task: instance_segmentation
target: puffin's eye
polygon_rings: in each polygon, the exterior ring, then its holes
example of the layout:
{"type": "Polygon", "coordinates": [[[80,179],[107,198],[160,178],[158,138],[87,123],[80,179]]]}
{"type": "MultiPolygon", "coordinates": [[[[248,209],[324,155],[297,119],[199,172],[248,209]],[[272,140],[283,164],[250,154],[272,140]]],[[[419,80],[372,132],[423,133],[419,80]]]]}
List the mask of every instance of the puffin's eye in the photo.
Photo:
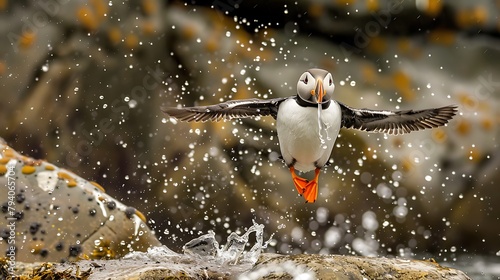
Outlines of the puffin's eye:
{"type": "Polygon", "coordinates": [[[306,84],[308,83],[308,77],[307,74],[303,81],[305,85],[306,84]]]}
{"type": "Polygon", "coordinates": [[[331,74],[329,73],[328,73],[325,78],[325,80],[327,83],[329,87],[333,86],[333,78],[331,74]]]}

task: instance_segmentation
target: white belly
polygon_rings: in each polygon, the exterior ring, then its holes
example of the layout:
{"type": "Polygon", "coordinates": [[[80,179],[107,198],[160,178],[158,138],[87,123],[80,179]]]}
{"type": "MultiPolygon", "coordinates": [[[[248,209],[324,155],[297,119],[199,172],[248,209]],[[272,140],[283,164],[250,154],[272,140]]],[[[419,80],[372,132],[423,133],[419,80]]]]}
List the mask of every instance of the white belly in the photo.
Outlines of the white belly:
{"type": "Polygon", "coordinates": [[[341,117],[341,113],[339,105],[333,101],[327,109],[321,111],[321,121],[323,124],[320,129],[318,118],[318,109],[314,107],[302,107],[297,104],[295,100],[290,99],[283,102],[280,106],[277,117],[277,131],[282,155],[287,165],[294,165],[295,168],[301,171],[306,172],[325,165],[329,158],[340,129],[341,117]]]}

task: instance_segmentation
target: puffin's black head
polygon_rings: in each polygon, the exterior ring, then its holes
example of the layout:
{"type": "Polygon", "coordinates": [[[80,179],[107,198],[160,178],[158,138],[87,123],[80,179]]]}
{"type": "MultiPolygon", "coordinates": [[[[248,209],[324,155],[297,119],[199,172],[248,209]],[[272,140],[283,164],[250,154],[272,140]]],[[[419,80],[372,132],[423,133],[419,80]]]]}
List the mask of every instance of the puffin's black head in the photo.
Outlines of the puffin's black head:
{"type": "Polygon", "coordinates": [[[310,69],[305,72],[301,75],[297,85],[297,93],[298,97],[303,101],[312,105],[316,105],[319,103],[323,104],[327,103],[331,100],[335,87],[331,73],[325,70],[316,68],[314,69],[310,69]]]}

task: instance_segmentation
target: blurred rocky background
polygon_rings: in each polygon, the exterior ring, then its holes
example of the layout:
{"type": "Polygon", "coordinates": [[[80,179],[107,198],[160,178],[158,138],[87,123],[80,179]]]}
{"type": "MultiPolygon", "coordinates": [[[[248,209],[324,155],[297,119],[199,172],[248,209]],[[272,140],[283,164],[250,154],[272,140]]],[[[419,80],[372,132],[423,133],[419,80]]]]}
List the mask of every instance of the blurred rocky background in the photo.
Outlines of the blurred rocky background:
{"type": "Polygon", "coordinates": [[[145,213],[161,242],[175,250],[194,237],[213,229],[222,240],[232,231],[242,232],[255,221],[266,224],[266,237],[275,234],[269,250],[284,253],[335,253],[370,255],[385,254],[409,256],[427,252],[439,259],[451,259],[462,253],[500,255],[499,128],[500,68],[499,1],[405,0],[267,1],[218,0],[213,1],[78,1],[68,0],[16,1],[2,0],[0,4],[0,85],[0,135],[15,149],[33,157],[45,159],[104,186],[109,194],[145,213]],[[298,76],[312,66],[329,69],[337,82],[336,98],[350,106],[384,109],[413,109],[458,104],[460,113],[447,127],[401,136],[390,136],[343,130],[332,155],[331,165],[321,175],[318,202],[309,205],[298,197],[287,169],[280,160],[273,118],[239,120],[217,123],[179,123],[165,117],[159,109],[161,105],[180,106],[205,105],[238,98],[269,98],[294,95],[298,76]]]}

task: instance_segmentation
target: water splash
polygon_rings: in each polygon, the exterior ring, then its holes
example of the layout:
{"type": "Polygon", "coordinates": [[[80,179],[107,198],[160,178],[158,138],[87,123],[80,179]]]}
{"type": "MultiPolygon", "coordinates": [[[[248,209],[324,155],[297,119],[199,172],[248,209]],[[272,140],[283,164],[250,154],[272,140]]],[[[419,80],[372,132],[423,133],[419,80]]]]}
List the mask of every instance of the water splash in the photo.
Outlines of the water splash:
{"type": "Polygon", "coordinates": [[[215,234],[212,230],[208,230],[208,234],[203,235],[188,242],[182,247],[183,250],[186,255],[199,256],[217,256],[218,250],[219,245],[215,238],[215,234]]]}
{"type": "Polygon", "coordinates": [[[221,247],[215,238],[215,233],[209,230],[208,234],[203,235],[190,241],[183,246],[183,250],[186,255],[197,256],[210,259],[222,264],[229,264],[234,265],[244,263],[255,263],[257,260],[263,249],[267,248],[269,241],[263,242],[263,233],[264,225],[258,224],[254,221],[252,226],[241,236],[233,232],[228,237],[225,245],[221,247]],[[256,242],[249,251],[245,251],[245,248],[249,242],[249,238],[250,234],[255,232],[256,242]]]}
{"type": "Polygon", "coordinates": [[[327,142],[332,140],[328,133],[328,128],[331,126],[323,121],[321,117],[322,109],[322,104],[320,103],[318,103],[318,111],[317,109],[318,115],[318,120],[319,136],[321,145],[323,149],[328,149],[327,142]],[[324,131],[326,135],[326,137],[322,136],[324,131]]]}

